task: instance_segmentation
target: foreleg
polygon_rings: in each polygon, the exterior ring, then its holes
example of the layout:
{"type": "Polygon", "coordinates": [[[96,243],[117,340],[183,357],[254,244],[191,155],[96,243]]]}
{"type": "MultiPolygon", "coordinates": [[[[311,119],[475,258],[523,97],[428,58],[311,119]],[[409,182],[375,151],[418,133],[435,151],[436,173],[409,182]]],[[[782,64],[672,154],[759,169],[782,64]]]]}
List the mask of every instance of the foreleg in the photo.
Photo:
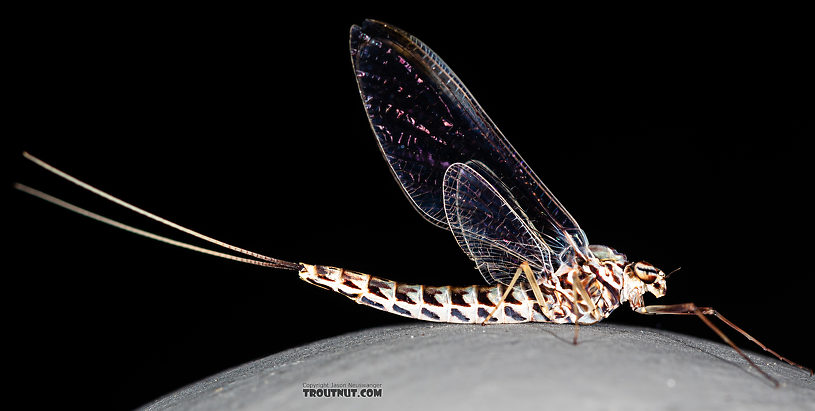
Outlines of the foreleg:
{"type": "Polygon", "coordinates": [[[727,319],[714,309],[710,307],[698,307],[693,303],[682,303],[684,304],[662,305],[653,305],[636,308],[635,311],[642,314],[673,315],[696,315],[724,341],[729,345],[750,364],[763,375],[770,380],[778,387],[780,383],[762,370],[748,357],[717,327],[705,316],[713,315],[718,318],[724,323],[734,329],[766,351],[783,361],[806,371],[812,376],[813,371],[780,355],[763,344],[727,319]]]}

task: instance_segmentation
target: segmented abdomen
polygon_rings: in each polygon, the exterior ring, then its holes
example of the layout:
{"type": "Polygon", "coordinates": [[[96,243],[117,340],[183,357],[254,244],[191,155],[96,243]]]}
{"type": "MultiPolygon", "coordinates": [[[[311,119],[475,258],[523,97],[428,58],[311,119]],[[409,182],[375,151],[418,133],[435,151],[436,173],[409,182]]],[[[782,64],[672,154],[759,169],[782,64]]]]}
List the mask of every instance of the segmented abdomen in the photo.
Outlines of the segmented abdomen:
{"type": "MultiPolygon", "coordinates": [[[[358,303],[403,316],[428,321],[459,323],[482,323],[497,305],[506,289],[505,285],[456,287],[448,286],[437,287],[421,285],[409,285],[335,267],[303,264],[299,276],[306,282],[341,293],[358,303]]],[[[491,318],[489,323],[553,322],[541,312],[528,284],[515,285],[512,291],[491,318]]]]}

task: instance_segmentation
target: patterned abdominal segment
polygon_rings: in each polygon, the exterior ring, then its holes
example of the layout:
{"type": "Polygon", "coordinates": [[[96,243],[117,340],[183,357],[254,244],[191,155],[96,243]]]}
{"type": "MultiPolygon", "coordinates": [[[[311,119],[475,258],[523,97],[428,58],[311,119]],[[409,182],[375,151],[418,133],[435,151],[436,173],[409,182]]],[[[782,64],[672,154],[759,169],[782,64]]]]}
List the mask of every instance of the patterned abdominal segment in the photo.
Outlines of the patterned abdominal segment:
{"type": "MultiPolygon", "coordinates": [[[[462,287],[414,285],[404,284],[336,267],[302,264],[300,278],[308,283],[340,293],[360,304],[403,316],[427,321],[457,323],[481,323],[495,310],[489,322],[494,323],[550,322],[561,323],[571,323],[578,321],[582,324],[594,323],[604,318],[620,304],[618,290],[607,290],[604,282],[597,280],[597,276],[589,274],[573,277],[582,282],[593,302],[573,304],[574,294],[566,288],[548,289],[542,287],[545,303],[543,309],[534,296],[531,286],[527,282],[515,285],[504,301],[498,305],[507,287],[503,285],[462,287]]],[[[566,278],[563,285],[571,288],[566,278]]]]}

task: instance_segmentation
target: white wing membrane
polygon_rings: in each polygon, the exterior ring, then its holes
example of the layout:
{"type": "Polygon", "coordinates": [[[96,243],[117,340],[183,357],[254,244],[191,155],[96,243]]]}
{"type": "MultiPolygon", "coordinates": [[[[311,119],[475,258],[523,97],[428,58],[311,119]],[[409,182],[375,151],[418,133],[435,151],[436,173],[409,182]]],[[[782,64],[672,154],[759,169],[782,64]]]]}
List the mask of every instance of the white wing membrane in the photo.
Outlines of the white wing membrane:
{"type": "Polygon", "coordinates": [[[507,192],[503,193],[483,175],[469,165],[461,163],[453,163],[445,172],[443,184],[444,209],[449,227],[463,251],[472,259],[487,282],[491,284],[500,283],[508,285],[513,275],[522,262],[527,262],[534,271],[546,279],[554,272],[550,258],[551,251],[530,228],[526,218],[511,205],[513,201],[507,192]]]}
{"type": "Polygon", "coordinates": [[[525,222],[556,255],[567,257],[556,264],[567,263],[575,251],[588,255],[588,241],[577,223],[500,132],[461,81],[445,63],[421,41],[402,30],[381,22],[366,20],[363,24],[352,28],[350,42],[351,54],[361,97],[379,146],[401,188],[422,216],[435,225],[447,229],[442,182],[447,169],[451,164],[477,162],[485,165],[501,184],[512,188],[512,199],[506,198],[526,218],[525,222]]]}

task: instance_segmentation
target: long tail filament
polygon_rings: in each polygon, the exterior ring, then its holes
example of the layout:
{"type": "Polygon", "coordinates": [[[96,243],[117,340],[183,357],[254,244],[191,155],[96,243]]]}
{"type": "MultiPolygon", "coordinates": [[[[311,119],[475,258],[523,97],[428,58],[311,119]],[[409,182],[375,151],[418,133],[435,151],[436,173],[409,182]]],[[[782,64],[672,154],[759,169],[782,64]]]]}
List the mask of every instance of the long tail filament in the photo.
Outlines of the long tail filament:
{"type": "Polygon", "coordinates": [[[69,203],[40,191],[19,183],[14,183],[14,188],[84,216],[129,232],[172,245],[198,252],[248,264],[291,270],[299,270],[300,264],[270,257],[235,246],[215,239],[179,225],[133,205],[94,187],[50,165],[26,152],[22,152],[24,157],[52,173],[110,201],[173,228],[206,241],[253,258],[245,258],[207,249],[145,231],[108,218],[69,203]]]}

